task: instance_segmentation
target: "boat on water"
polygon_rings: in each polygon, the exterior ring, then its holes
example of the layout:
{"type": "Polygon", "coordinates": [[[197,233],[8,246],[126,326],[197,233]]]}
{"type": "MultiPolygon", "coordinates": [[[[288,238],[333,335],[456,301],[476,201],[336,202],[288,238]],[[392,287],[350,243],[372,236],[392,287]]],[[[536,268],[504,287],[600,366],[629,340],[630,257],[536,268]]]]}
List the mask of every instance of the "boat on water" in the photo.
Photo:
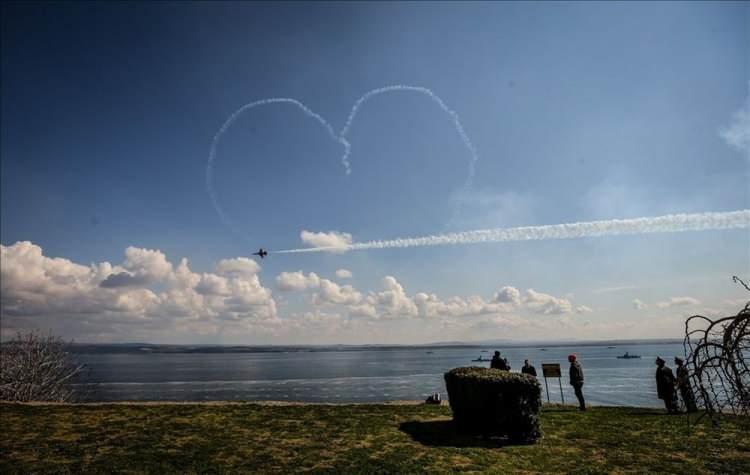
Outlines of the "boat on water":
{"type": "Polygon", "coordinates": [[[609,346],[606,348],[611,349],[617,348],[614,346],[609,346]]]}
{"type": "Polygon", "coordinates": [[[480,356],[479,358],[471,360],[473,362],[488,362],[492,360],[488,359],[485,359],[480,356]]]}
{"type": "Polygon", "coordinates": [[[632,355],[627,352],[623,355],[619,356],[616,357],[619,359],[638,359],[642,357],[639,355],[632,355]]]}

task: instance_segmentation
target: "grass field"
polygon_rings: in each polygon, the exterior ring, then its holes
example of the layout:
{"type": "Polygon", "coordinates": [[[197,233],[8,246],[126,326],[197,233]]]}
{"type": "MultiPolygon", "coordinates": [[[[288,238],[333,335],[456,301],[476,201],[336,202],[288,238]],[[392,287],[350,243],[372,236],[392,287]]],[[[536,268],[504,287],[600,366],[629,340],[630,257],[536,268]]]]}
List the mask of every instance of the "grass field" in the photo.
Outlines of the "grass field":
{"type": "Polygon", "coordinates": [[[546,407],[542,414],[543,439],[534,446],[503,446],[501,441],[457,434],[452,427],[449,408],[419,405],[279,405],[233,404],[190,405],[176,404],[131,405],[26,405],[0,404],[0,473],[63,473],[72,472],[177,473],[272,472],[312,471],[346,473],[390,473],[466,471],[495,472],[593,472],[750,473],[750,420],[727,420],[718,431],[705,424],[693,425],[689,431],[685,416],[666,416],[660,410],[629,408],[593,408],[583,413],[565,407],[546,407]]]}

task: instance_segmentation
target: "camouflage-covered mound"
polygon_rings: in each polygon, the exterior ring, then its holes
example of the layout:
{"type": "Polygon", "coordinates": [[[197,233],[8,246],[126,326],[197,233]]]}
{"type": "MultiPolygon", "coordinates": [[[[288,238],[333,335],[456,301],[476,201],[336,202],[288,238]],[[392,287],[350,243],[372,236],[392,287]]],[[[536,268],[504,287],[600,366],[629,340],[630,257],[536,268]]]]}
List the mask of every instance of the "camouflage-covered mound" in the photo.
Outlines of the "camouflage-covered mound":
{"type": "Polygon", "coordinates": [[[444,376],[455,423],[462,430],[490,435],[504,436],[514,443],[534,443],[541,435],[539,424],[539,416],[541,405],[541,386],[536,378],[528,375],[480,367],[460,367],[447,372],[444,376]]]}

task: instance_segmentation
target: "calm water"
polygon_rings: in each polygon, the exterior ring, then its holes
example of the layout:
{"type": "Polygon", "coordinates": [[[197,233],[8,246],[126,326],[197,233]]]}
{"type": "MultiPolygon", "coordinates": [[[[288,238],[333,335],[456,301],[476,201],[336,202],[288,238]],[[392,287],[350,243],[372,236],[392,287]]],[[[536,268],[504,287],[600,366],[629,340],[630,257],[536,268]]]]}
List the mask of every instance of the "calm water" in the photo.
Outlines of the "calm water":
{"type": "MultiPolygon", "coordinates": [[[[457,366],[490,365],[471,361],[481,355],[488,359],[495,348],[488,348],[482,353],[479,348],[405,348],[392,350],[193,354],[177,353],[80,354],[76,357],[89,368],[85,380],[79,387],[86,399],[105,401],[140,400],[199,401],[208,400],[268,400],[322,402],[369,402],[422,399],[437,391],[447,398],[443,377],[444,372],[457,366]]],[[[541,363],[560,363],[563,373],[562,386],[565,402],[576,400],[567,381],[567,355],[572,352],[577,353],[585,374],[584,394],[588,403],[602,405],[662,406],[656,396],[654,376],[654,359],[658,354],[671,362],[673,356],[682,354],[682,344],[632,344],[615,346],[551,347],[544,351],[539,348],[498,348],[511,364],[513,371],[520,371],[524,358],[528,358],[541,376],[541,363]],[[616,359],[625,352],[642,355],[642,359],[616,359]]],[[[561,400],[558,379],[549,379],[549,394],[553,403],[561,400]]],[[[545,401],[544,379],[540,377],[545,401]]]]}

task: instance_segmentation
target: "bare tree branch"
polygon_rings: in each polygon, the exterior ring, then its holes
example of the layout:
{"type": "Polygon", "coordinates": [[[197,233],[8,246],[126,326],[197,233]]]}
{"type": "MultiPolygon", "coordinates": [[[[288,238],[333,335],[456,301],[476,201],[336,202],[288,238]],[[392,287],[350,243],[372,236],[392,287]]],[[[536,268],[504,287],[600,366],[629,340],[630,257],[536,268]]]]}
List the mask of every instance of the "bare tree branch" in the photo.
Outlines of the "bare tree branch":
{"type": "Polygon", "coordinates": [[[18,334],[16,338],[0,345],[0,400],[21,402],[36,401],[49,401],[64,402],[70,400],[75,396],[70,384],[84,367],[74,362],[66,350],[66,342],[59,338],[51,335],[43,336],[38,333],[32,332],[25,335],[18,334]]]}
{"type": "MultiPolygon", "coordinates": [[[[750,409],[750,300],[735,316],[725,317],[713,320],[701,315],[695,315],[687,319],[684,345],[690,377],[690,384],[698,389],[698,396],[705,413],[717,425],[722,414],[728,413],[749,416],[750,409]]],[[[734,276],[733,281],[740,284],[750,292],[750,287],[738,277],[734,276]]]]}

